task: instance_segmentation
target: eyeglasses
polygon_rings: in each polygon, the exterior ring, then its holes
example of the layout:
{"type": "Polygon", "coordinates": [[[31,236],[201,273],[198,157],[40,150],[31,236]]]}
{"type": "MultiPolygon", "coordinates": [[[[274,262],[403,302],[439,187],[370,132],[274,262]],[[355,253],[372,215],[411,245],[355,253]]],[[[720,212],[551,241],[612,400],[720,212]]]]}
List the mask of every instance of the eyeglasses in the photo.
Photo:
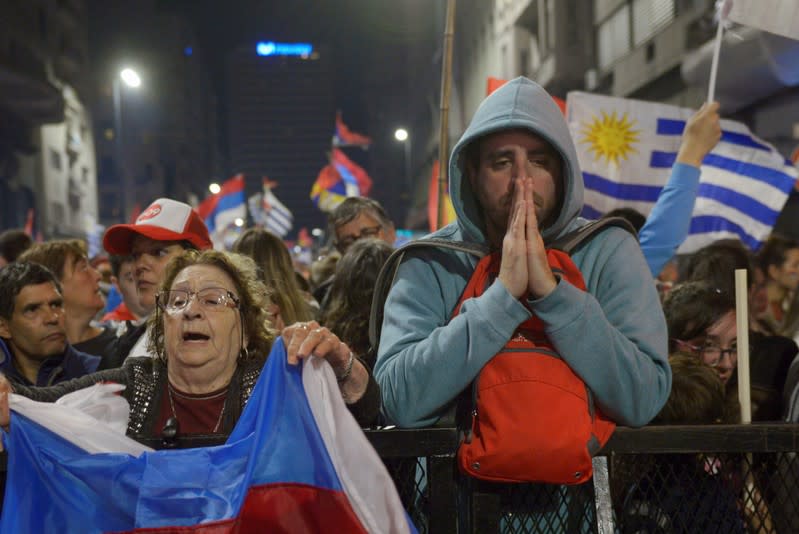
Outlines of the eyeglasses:
{"type": "Polygon", "coordinates": [[[711,367],[715,367],[719,365],[723,359],[725,355],[729,355],[730,359],[737,359],[738,348],[735,344],[727,349],[723,349],[718,346],[710,344],[702,346],[698,346],[678,339],[673,340],[678,344],[700,355],[705,363],[711,367]]]}
{"type": "Polygon", "coordinates": [[[187,290],[177,290],[177,289],[160,292],[157,296],[156,302],[160,308],[168,313],[176,313],[186,308],[192,299],[196,298],[202,308],[208,311],[221,311],[227,308],[238,308],[240,303],[239,299],[229,291],[223,288],[206,288],[196,292],[192,292],[187,290]]]}
{"type": "Polygon", "coordinates": [[[372,227],[366,227],[362,229],[359,234],[346,236],[337,241],[336,246],[339,251],[344,251],[356,241],[363,238],[368,238],[377,237],[382,229],[382,225],[377,225],[372,227]]]}

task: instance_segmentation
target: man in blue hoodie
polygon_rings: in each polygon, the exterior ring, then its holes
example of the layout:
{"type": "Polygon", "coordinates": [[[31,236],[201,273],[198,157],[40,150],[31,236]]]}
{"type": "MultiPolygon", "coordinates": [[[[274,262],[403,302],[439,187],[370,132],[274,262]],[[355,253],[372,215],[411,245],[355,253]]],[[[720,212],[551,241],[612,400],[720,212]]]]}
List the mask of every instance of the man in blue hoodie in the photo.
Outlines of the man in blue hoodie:
{"type": "Polygon", "coordinates": [[[64,320],[63,298],[60,285],[51,271],[39,264],[30,262],[15,262],[0,270],[0,367],[0,371],[11,381],[25,385],[48,386],[94,372],[98,367],[101,358],[75,350],[67,341],[64,320]]]}
{"type": "Polygon", "coordinates": [[[586,293],[554,275],[546,259],[545,245],[587,223],[579,215],[583,206],[583,180],[572,139],[561,111],[544,89],[526,78],[515,78],[487,97],[451,154],[449,169],[450,192],[458,220],[435,233],[432,237],[482,244],[502,254],[499,278],[479,297],[465,301],[457,317],[451,316],[478,260],[468,254],[431,248],[407,254],[386,301],[375,375],[381,387],[385,414],[400,427],[417,427],[435,424],[465,388],[475,379],[483,366],[512,338],[518,326],[534,314],[544,322],[546,334],[564,360],[587,384],[604,413],[620,425],[642,426],[651,420],[667,400],[671,383],[664,316],[651,275],[634,236],[619,227],[607,228],[575,251],[571,257],[586,279],[586,293]]]}

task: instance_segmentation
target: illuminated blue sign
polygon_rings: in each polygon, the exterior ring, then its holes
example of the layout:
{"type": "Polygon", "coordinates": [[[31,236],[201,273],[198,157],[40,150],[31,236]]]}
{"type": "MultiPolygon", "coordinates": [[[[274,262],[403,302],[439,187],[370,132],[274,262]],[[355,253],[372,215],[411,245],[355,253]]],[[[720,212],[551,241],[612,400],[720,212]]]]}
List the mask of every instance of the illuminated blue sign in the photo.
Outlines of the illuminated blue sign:
{"type": "Polygon", "coordinates": [[[313,46],[308,43],[286,43],[264,42],[259,42],[256,47],[256,51],[259,56],[309,56],[313,51],[313,46]]]}

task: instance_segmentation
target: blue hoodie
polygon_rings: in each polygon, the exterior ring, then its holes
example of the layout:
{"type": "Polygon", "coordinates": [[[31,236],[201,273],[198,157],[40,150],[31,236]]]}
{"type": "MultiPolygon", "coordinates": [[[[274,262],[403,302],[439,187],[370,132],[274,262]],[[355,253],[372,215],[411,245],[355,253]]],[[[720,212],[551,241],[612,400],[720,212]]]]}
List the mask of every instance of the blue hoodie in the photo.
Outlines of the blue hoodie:
{"type": "Polygon", "coordinates": [[[13,362],[13,356],[5,340],[0,337],[0,371],[12,382],[40,387],[49,386],[96,372],[102,357],[92,355],[76,350],[68,343],[63,354],[49,358],[42,363],[38,373],[36,383],[32,383],[19,373],[13,362]]]}
{"type": "MultiPolygon", "coordinates": [[[[544,322],[548,336],[564,360],[588,384],[602,410],[620,425],[641,426],[652,420],[666,401],[671,387],[671,374],[667,359],[667,331],[664,317],[652,277],[635,238],[623,229],[611,227],[574,252],[572,259],[582,272],[588,291],[584,293],[562,279],[548,296],[524,303],[514,298],[498,280],[479,297],[465,301],[458,316],[449,320],[478,260],[470,255],[437,249],[425,249],[409,254],[400,266],[387,300],[374,376],[381,386],[385,415],[400,427],[419,427],[436,423],[460,392],[474,380],[484,364],[506,344],[518,326],[534,313],[544,322]]],[[[563,159],[563,196],[556,220],[541,232],[546,243],[588,222],[578,217],[583,205],[583,181],[573,141],[562,113],[545,90],[526,78],[516,78],[485,98],[461,139],[453,149],[449,166],[450,192],[458,220],[433,234],[436,238],[487,244],[482,213],[474,192],[462,172],[462,153],[468,144],[488,134],[509,129],[526,129],[551,143],[563,159]]]]}

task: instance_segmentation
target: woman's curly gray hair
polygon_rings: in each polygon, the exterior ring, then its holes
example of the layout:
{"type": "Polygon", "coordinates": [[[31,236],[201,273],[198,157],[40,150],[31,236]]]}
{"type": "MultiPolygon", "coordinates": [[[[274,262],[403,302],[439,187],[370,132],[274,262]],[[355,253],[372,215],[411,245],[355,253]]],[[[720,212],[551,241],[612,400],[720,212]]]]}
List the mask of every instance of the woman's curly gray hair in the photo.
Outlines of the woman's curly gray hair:
{"type": "Polygon", "coordinates": [[[165,349],[163,315],[160,303],[162,294],[170,289],[177,275],[187,267],[198,265],[213,266],[226,273],[233,280],[239,299],[239,311],[245,336],[248,340],[246,350],[242,352],[242,357],[257,358],[266,358],[276,335],[268,318],[267,310],[270,299],[270,292],[257,275],[257,267],[251,258],[242,255],[212,250],[187,250],[180,255],[174,258],[167,265],[164,278],[160,287],[155,312],[148,321],[150,333],[147,348],[165,362],[167,358],[165,349]]]}

